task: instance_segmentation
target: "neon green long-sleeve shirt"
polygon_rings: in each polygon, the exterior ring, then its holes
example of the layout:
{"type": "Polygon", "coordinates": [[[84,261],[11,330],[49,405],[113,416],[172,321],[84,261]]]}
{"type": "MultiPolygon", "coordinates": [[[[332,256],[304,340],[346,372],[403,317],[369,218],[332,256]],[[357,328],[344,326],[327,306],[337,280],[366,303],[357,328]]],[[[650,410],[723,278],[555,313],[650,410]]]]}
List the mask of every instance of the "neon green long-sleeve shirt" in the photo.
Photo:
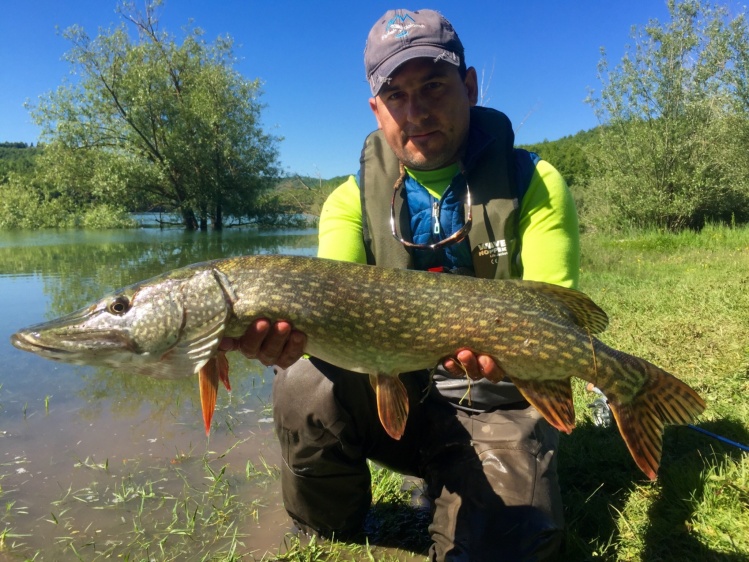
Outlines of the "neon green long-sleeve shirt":
{"type": "MultiPolygon", "coordinates": [[[[573,288],[578,286],[580,252],[578,222],[574,201],[562,176],[551,164],[542,160],[537,163],[536,169],[521,204],[519,218],[519,234],[521,238],[521,255],[524,279],[547,282],[573,288]]],[[[345,261],[367,263],[362,232],[362,214],[359,188],[355,176],[350,176],[346,181],[333,191],[324,204],[320,217],[318,256],[345,261]]],[[[443,194],[455,172],[454,166],[441,170],[427,172],[409,171],[411,175],[438,198],[443,194]]]]}

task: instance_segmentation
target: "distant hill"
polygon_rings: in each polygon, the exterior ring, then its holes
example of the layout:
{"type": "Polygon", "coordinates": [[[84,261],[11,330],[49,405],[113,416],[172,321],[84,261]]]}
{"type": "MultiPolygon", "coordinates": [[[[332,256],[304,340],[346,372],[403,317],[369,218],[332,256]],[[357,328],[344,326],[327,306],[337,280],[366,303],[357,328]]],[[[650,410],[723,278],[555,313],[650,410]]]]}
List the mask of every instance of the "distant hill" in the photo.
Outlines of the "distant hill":
{"type": "MultiPolygon", "coordinates": [[[[591,129],[558,139],[518,146],[537,153],[560,171],[571,187],[590,175],[590,168],[585,153],[585,147],[594,141],[597,129],[591,129]]],[[[326,179],[296,174],[280,178],[273,191],[286,202],[313,214],[318,214],[321,206],[328,194],[347,179],[347,175],[326,179]]],[[[36,158],[44,148],[21,142],[0,142],[0,183],[6,182],[10,173],[26,174],[32,172],[36,158]]]]}
{"type": "Polygon", "coordinates": [[[545,141],[538,143],[526,145],[519,145],[519,147],[534,152],[558,169],[570,186],[580,182],[590,176],[590,167],[585,151],[586,147],[594,142],[599,128],[595,128],[587,131],[580,131],[574,135],[566,136],[554,141],[545,141]]]}
{"type": "Polygon", "coordinates": [[[42,148],[33,146],[23,142],[0,142],[0,183],[6,182],[9,173],[13,172],[22,174],[28,173],[33,169],[36,156],[42,151],[42,148]]]}

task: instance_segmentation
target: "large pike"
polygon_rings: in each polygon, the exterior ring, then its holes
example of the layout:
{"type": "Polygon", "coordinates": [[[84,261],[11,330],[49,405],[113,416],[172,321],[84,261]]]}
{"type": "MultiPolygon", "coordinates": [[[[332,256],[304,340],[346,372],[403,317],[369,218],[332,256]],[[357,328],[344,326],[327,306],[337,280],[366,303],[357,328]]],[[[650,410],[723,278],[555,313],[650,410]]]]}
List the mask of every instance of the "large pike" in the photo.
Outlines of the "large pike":
{"type": "Polygon", "coordinates": [[[392,269],[296,256],[244,256],[191,265],[117,291],[97,302],[65,317],[19,331],[10,338],[14,346],[50,359],[80,364],[99,365],[160,377],[199,376],[206,432],[210,427],[219,380],[228,385],[228,363],[218,345],[223,336],[239,337],[254,319],[287,320],[307,335],[306,353],[349,370],[369,375],[375,388],[379,415],[387,432],[396,440],[402,436],[408,412],[408,398],[398,373],[431,368],[463,347],[492,356],[531,404],[556,428],[569,434],[575,423],[570,377],[576,376],[592,383],[606,394],[622,435],[636,463],[649,478],[655,478],[660,462],[664,424],[689,424],[706,406],[694,390],[667,372],[642,359],[608,347],[592,335],[605,330],[608,316],[583,293],[549,284],[516,280],[498,281],[424,272],[392,269]]]}

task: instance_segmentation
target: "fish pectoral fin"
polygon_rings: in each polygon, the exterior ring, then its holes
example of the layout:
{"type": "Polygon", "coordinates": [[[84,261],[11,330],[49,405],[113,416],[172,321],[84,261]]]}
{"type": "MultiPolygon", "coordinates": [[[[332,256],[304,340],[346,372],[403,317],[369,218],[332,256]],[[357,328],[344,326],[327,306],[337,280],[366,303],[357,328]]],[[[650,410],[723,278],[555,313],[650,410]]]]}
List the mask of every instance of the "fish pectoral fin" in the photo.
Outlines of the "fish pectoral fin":
{"type": "Polygon", "coordinates": [[[409,401],[407,391],[404,385],[397,375],[393,376],[389,375],[378,374],[370,376],[370,382],[375,390],[378,413],[381,423],[387,434],[395,440],[399,440],[404,433],[409,410],[409,401]]]}
{"type": "Polygon", "coordinates": [[[216,360],[218,371],[219,380],[221,381],[228,392],[231,392],[231,385],[229,379],[229,365],[228,360],[224,352],[219,352],[214,359],[216,360]]]}
{"type": "Polygon", "coordinates": [[[228,372],[229,368],[225,353],[219,352],[217,355],[209,359],[206,363],[199,371],[199,384],[201,405],[206,435],[209,435],[212,419],[215,409],[219,381],[222,381],[229,391],[228,372]]]}
{"type": "Polygon", "coordinates": [[[569,434],[575,428],[575,416],[570,379],[558,380],[547,380],[539,381],[519,380],[511,377],[514,384],[530,404],[534,406],[552,426],[559,430],[569,434]]]}

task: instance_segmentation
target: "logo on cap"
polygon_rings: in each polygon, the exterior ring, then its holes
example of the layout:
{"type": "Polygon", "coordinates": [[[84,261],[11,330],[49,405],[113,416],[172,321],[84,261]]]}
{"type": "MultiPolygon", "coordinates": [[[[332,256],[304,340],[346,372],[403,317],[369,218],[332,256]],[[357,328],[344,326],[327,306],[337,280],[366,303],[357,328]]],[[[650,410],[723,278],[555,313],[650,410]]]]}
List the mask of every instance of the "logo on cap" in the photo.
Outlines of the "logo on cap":
{"type": "Polygon", "coordinates": [[[422,28],[426,27],[422,24],[417,24],[413,18],[408,14],[404,15],[397,15],[387,22],[386,27],[385,34],[382,35],[381,39],[384,40],[393,35],[397,38],[406,37],[411,29],[415,27],[422,28]]]}

